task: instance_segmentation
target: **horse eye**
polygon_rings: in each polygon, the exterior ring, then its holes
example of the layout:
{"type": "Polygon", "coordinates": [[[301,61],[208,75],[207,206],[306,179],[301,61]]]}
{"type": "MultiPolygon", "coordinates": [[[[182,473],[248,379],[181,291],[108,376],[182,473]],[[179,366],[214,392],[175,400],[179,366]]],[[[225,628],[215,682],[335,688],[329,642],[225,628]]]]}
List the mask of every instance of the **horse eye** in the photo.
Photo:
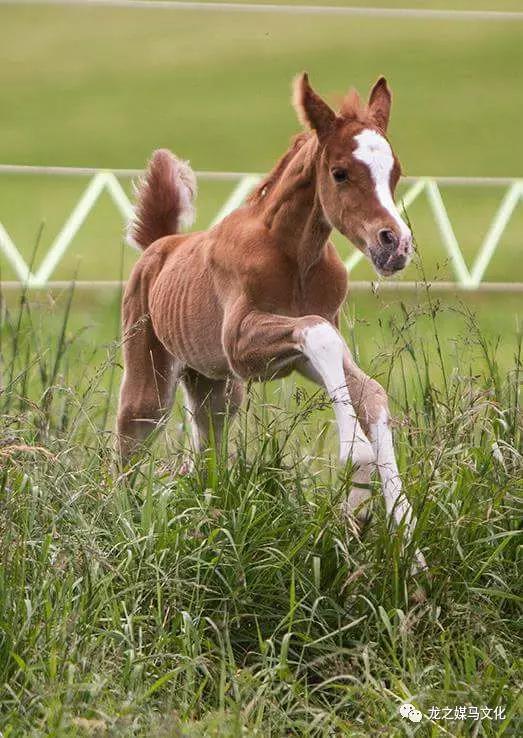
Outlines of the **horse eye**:
{"type": "Polygon", "coordinates": [[[339,183],[348,181],[349,175],[347,169],[343,168],[334,168],[331,172],[333,177],[335,181],[339,183]]]}

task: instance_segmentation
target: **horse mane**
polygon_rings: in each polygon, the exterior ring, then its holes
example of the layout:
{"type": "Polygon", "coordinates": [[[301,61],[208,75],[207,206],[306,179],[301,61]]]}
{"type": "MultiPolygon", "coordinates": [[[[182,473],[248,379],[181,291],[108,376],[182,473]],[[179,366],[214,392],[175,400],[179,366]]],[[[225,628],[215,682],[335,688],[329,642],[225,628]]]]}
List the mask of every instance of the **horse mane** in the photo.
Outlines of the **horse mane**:
{"type": "Polygon", "coordinates": [[[344,118],[366,124],[369,122],[369,116],[368,107],[361,100],[359,93],[353,88],[351,88],[344,97],[341,103],[339,113],[344,118]]]}
{"type": "Polygon", "coordinates": [[[260,201],[267,193],[273,189],[275,185],[281,178],[287,166],[304,144],[310,137],[310,132],[301,132],[293,137],[289,148],[278,161],[274,167],[247,199],[247,203],[254,204],[260,201]]]}

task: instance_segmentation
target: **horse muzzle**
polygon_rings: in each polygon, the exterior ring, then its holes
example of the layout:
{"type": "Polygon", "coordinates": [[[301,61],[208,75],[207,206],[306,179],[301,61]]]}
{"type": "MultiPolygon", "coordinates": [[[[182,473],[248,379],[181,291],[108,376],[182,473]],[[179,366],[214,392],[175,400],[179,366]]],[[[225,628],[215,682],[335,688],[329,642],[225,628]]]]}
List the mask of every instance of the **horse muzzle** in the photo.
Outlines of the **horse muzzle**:
{"type": "Polygon", "coordinates": [[[400,235],[389,229],[381,229],[377,235],[377,244],[369,249],[372,262],[379,274],[383,276],[391,276],[405,268],[411,260],[414,249],[411,234],[400,235]]]}

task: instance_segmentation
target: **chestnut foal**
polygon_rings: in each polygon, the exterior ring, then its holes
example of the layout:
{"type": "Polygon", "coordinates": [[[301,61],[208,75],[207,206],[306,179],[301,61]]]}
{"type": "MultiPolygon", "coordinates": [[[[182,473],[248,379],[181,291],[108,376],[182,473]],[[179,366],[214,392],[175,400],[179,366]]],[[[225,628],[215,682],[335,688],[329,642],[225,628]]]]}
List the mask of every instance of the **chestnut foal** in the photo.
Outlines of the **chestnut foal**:
{"type": "MultiPolygon", "coordinates": [[[[295,369],[324,388],[332,400],[339,433],[339,464],[350,459],[355,469],[346,505],[349,511],[360,510],[370,494],[371,472],[377,466],[388,513],[397,524],[404,522],[409,535],[414,523],[411,508],[403,492],[393,448],[386,391],[356,365],[338,329],[340,308],[347,294],[347,272],[329,237],[335,227],[369,257],[380,275],[390,275],[406,267],[413,253],[412,235],[394,205],[393,194],[400,175],[400,165],[386,138],[392,96],[383,77],[373,86],[367,106],[361,104],[356,92],[349,92],[336,114],[311,87],[305,73],[295,81],[294,104],[301,122],[312,131],[302,133],[247,202],[208,231],[174,235],[191,219],[196,188],[193,171],[166,150],[156,151],[138,188],[136,214],[129,231],[131,239],[144,250],[129,279],[123,302],[125,372],[121,388],[118,425],[120,452],[125,461],[169,412],[178,381],[183,385],[191,421],[195,450],[203,450],[208,442],[210,417],[217,443],[226,412],[233,414],[241,405],[244,382],[286,376],[295,369]]],[[[422,553],[416,552],[417,569],[426,567],[422,553]]]]}

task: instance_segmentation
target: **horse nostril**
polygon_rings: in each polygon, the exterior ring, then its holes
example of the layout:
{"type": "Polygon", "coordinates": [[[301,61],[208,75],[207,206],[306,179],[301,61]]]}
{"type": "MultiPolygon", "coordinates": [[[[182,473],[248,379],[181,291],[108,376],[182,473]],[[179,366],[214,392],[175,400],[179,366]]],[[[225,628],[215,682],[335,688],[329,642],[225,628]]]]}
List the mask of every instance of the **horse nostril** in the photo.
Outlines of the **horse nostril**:
{"type": "Polygon", "coordinates": [[[378,239],[381,246],[388,249],[397,247],[399,242],[397,237],[395,233],[388,229],[383,229],[378,232],[378,239]]]}

